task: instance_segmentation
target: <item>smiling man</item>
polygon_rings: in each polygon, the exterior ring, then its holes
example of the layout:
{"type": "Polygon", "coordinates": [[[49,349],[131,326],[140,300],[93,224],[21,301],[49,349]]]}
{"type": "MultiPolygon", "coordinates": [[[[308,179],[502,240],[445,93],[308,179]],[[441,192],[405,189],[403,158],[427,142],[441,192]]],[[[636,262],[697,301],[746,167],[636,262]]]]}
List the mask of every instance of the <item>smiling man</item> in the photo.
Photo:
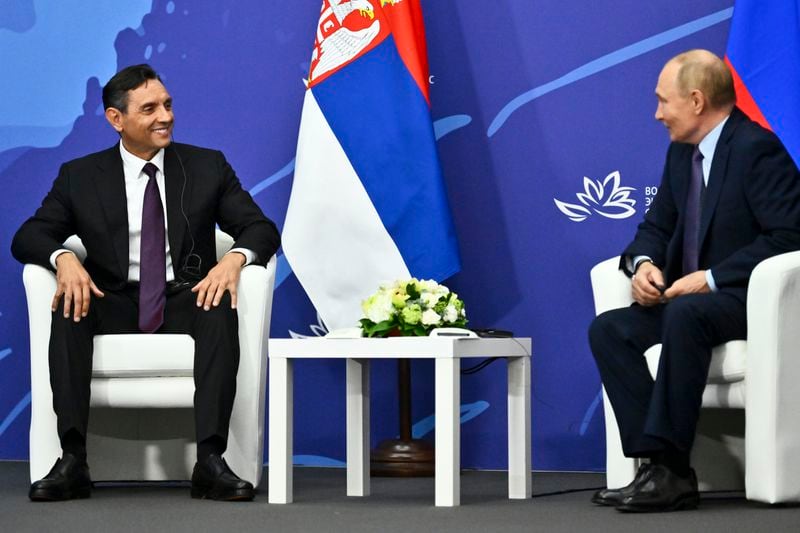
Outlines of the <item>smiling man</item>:
{"type": "Polygon", "coordinates": [[[599,314],[589,329],[590,345],[618,423],[624,455],[649,459],[639,470],[633,482],[624,488],[599,490],[591,501],[629,512],[664,511],[697,507],[699,500],[697,480],[689,460],[714,345],[747,337],[746,310],[747,288],[751,272],[759,262],[778,254],[800,249],[800,173],[778,138],[752,121],[735,107],[735,94],[731,74],[722,60],[706,50],[691,50],[670,60],[661,71],[656,89],[658,102],[655,118],[666,126],[671,140],[658,194],[631,242],[623,252],[620,266],[632,279],[633,306],[599,314]],[[662,346],[656,380],[651,379],[643,353],[659,342],[662,346]]]}
{"type": "Polygon", "coordinates": [[[12,242],[12,253],[20,262],[38,264],[56,271],[57,289],[52,302],[53,313],[49,351],[50,376],[62,455],[46,477],[32,484],[29,495],[35,502],[89,497],[91,488],[86,449],[92,358],[93,336],[108,333],[188,333],[195,339],[195,418],[198,458],[192,477],[191,497],[224,500],[252,500],[255,488],[232,473],[222,457],[227,445],[228,427],[234,399],[239,356],[236,290],[242,267],[251,263],[266,264],[281,242],[276,228],[243,188],[221,152],[171,142],[174,118],[171,97],[153,69],[145,64],[122,69],[102,89],[106,118],[121,140],[109,149],[65,163],[38,211],[20,227],[12,242]],[[215,225],[234,237],[234,246],[220,261],[216,262],[215,225]],[[88,252],[84,263],[62,246],[65,239],[76,233],[88,252]]]}

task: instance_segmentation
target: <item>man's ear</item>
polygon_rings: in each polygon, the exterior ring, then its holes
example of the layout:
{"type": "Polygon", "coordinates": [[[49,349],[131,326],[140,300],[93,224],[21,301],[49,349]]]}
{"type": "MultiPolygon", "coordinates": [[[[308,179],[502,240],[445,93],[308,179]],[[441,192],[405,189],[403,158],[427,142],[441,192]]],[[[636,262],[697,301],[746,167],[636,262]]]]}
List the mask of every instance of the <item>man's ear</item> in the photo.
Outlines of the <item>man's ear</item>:
{"type": "Polygon", "coordinates": [[[122,112],[116,108],[110,107],[105,110],[105,116],[110,125],[119,133],[121,133],[123,129],[122,126],[122,112]]]}
{"type": "Polygon", "coordinates": [[[707,103],[705,96],[700,90],[696,89],[691,91],[690,96],[692,104],[693,109],[696,115],[700,115],[704,110],[707,103]]]}

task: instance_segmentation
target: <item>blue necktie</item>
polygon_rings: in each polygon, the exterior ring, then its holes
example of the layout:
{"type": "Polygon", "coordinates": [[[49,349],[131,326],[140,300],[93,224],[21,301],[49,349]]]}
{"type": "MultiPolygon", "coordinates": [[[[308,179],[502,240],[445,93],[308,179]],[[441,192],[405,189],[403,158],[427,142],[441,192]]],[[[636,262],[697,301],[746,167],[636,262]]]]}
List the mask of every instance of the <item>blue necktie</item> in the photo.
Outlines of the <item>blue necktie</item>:
{"type": "Polygon", "coordinates": [[[166,265],[164,213],[156,177],[158,169],[153,163],[147,163],[143,168],[143,172],[148,176],[149,180],[145,190],[143,205],[140,251],[139,316],[139,330],[148,333],[153,333],[163,324],[166,295],[166,265]]]}
{"type": "Polygon", "coordinates": [[[699,236],[702,201],[705,185],[702,168],[703,155],[696,146],[692,156],[691,174],[686,202],[686,213],[684,225],[683,244],[683,275],[694,273],[699,269],[699,236]]]}

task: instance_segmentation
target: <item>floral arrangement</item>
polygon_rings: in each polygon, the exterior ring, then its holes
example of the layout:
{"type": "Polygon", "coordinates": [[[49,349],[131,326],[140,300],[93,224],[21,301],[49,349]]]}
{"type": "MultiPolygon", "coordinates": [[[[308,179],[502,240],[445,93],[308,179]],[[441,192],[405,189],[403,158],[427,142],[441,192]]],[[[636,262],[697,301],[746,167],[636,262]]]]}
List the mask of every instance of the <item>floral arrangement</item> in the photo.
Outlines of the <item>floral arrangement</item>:
{"type": "Polygon", "coordinates": [[[467,321],[463,301],[446,287],[432,280],[420,280],[413,278],[409,280],[399,280],[390,285],[382,285],[379,290],[361,303],[365,318],[360,319],[361,327],[367,337],[385,337],[395,330],[402,336],[423,336],[429,334],[432,329],[439,327],[465,327],[467,321]]]}

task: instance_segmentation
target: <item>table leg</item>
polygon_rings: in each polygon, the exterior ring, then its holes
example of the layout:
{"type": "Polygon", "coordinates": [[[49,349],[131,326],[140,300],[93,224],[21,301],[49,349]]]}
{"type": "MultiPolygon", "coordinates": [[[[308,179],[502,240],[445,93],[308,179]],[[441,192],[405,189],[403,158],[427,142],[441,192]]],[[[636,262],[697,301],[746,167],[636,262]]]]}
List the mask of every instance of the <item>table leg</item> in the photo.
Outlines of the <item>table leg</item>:
{"type": "Polygon", "coordinates": [[[514,357],[508,359],[508,458],[509,472],[508,487],[510,499],[524,499],[531,498],[532,492],[531,469],[531,388],[530,357],[514,357]]]}
{"type": "Polygon", "coordinates": [[[269,358],[269,440],[268,463],[268,503],[288,504],[293,500],[293,362],[286,358],[269,358]]]}
{"type": "Polygon", "coordinates": [[[435,506],[460,506],[460,360],[456,358],[436,358],[435,363],[435,422],[436,426],[435,449],[435,506]]]}
{"type": "Polygon", "coordinates": [[[370,402],[369,361],[365,359],[348,359],[346,363],[346,420],[347,450],[346,454],[347,472],[347,496],[368,496],[370,492],[370,402]]]}

